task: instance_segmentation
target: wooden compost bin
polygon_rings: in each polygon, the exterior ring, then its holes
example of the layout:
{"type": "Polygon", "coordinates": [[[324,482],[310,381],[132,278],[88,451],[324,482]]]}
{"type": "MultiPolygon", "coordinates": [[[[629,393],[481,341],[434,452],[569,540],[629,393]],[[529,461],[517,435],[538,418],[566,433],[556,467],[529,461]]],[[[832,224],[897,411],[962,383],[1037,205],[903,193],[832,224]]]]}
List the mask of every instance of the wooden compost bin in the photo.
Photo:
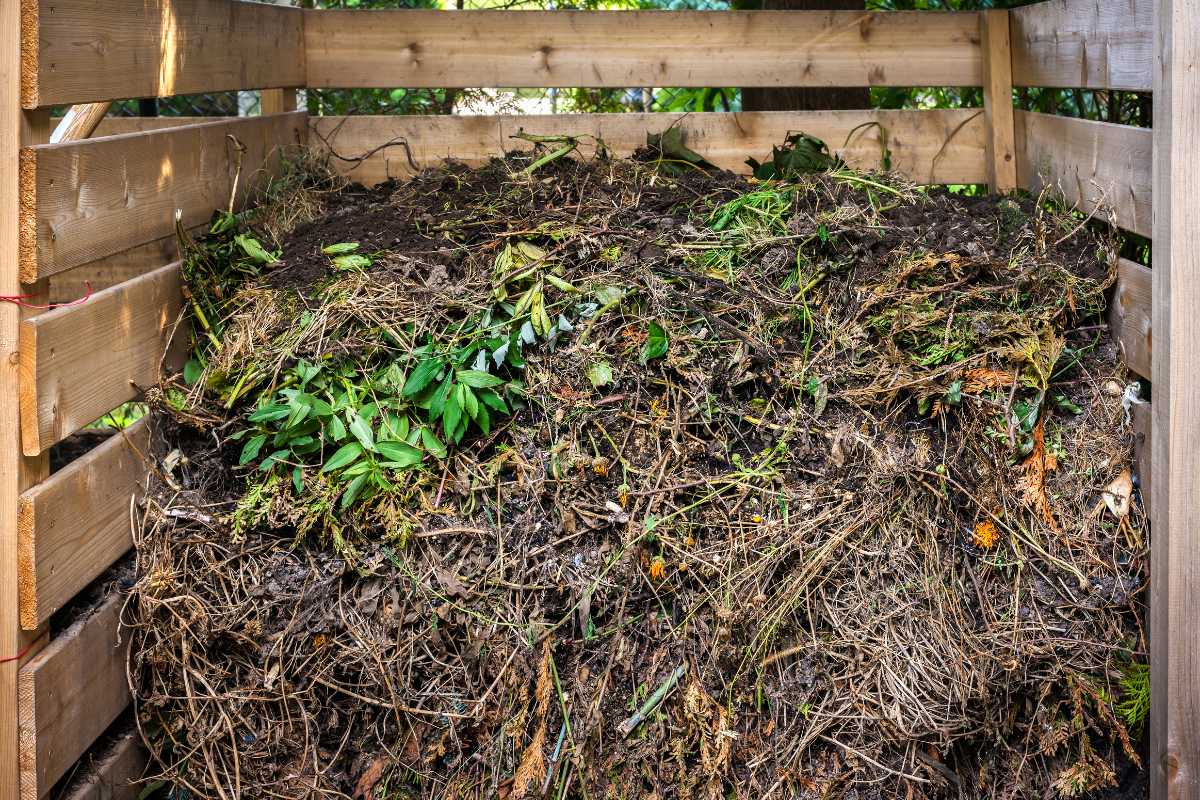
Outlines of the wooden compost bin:
{"type": "MultiPolygon", "coordinates": [[[[470,162],[529,143],[508,138],[514,132],[592,134],[621,155],[675,122],[689,145],[720,166],[741,170],[746,155],[762,155],[794,129],[828,141],[854,167],[877,168],[885,130],[894,168],[923,184],[988,183],[1000,190],[1058,184],[1069,200],[1153,241],[1155,270],[1122,261],[1110,319],[1131,369],[1155,381],[1153,427],[1148,404],[1135,407],[1137,429],[1154,442],[1153,658],[1152,771],[1155,797],[1200,797],[1200,656],[1189,615],[1200,592],[1200,392],[1197,387],[1200,286],[1200,160],[1191,155],[1200,139],[1200,4],[1178,0],[1055,0],[1009,12],[652,12],[326,11],[206,0],[0,0],[0,293],[34,305],[79,297],[88,281],[97,292],[83,303],[47,310],[0,302],[0,759],[0,798],[42,799],[128,706],[124,639],[118,639],[119,597],[113,596],[82,621],[51,637],[47,620],[131,548],[131,500],[145,476],[141,423],[50,475],[47,449],[155,383],[161,364],[179,351],[180,279],[172,236],[176,212],[185,226],[201,226],[228,199],[234,178],[233,141],[243,146],[241,193],[281,145],[310,141],[362,161],[339,161],[351,177],[370,184],[452,156],[470,162]],[[860,86],[983,86],[985,109],[736,113],[312,118],[295,108],[297,88],[437,87],[860,86]],[[1155,130],[1013,111],[1012,86],[1154,90],[1155,130]],[[211,120],[100,118],[111,100],[263,88],[263,117],[211,120]],[[72,107],[56,128],[50,108],[72,107]]],[[[124,737],[77,796],[137,797],[126,782],[144,763],[132,736],[124,737]]],[[[1143,489],[1150,484],[1149,458],[1142,458],[1143,489]]]]}

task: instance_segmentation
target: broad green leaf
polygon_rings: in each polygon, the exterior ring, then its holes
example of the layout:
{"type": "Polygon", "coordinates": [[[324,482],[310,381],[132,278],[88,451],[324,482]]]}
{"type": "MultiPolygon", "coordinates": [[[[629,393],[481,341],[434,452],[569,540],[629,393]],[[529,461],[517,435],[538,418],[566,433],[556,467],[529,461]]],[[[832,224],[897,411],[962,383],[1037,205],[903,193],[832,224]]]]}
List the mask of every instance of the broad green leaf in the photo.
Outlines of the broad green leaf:
{"type": "Polygon", "coordinates": [[[273,452],[259,464],[259,470],[263,472],[267,472],[274,467],[275,463],[286,459],[290,452],[284,448],[273,452]]]}
{"type": "Polygon", "coordinates": [[[298,495],[303,493],[303,481],[302,468],[298,466],[293,469],[292,475],[293,485],[298,495]]]}
{"type": "Polygon", "coordinates": [[[469,386],[464,385],[462,389],[462,401],[463,407],[467,415],[474,419],[477,416],[480,404],[475,394],[469,386]]]}
{"type": "Polygon", "coordinates": [[[599,302],[603,305],[610,306],[618,303],[625,297],[625,290],[619,287],[613,286],[602,286],[594,290],[593,293],[599,302]]]}
{"type": "Polygon", "coordinates": [[[561,291],[575,293],[580,291],[570,283],[552,274],[548,273],[543,277],[550,283],[561,291]]]}
{"type": "Polygon", "coordinates": [[[291,409],[288,405],[282,404],[269,404],[258,409],[248,416],[248,420],[252,422],[264,422],[277,420],[286,417],[291,413],[291,409]]]}
{"type": "Polygon", "coordinates": [[[423,426],[420,430],[421,440],[426,450],[439,459],[443,459],[447,456],[448,452],[446,445],[436,436],[432,429],[423,426]]]}
{"type": "Polygon", "coordinates": [[[453,383],[451,375],[447,375],[432,397],[428,408],[431,422],[441,417],[444,412],[445,403],[450,395],[453,388],[453,383]]]}
{"type": "Polygon", "coordinates": [[[347,435],[347,431],[345,425],[339,416],[332,416],[329,421],[329,434],[334,441],[342,441],[347,435]]]}
{"type": "Polygon", "coordinates": [[[498,386],[504,383],[503,379],[483,371],[471,370],[462,370],[455,375],[459,381],[469,387],[476,388],[485,388],[498,386]]]}
{"type": "Polygon", "coordinates": [[[349,254],[337,256],[332,259],[332,263],[335,268],[340,271],[364,270],[372,264],[372,260],[367,256],[360,254],[349,254]]]}
{"type": "Polygon", "coordinates": [[[479,396],[487,406],[503,413],[509,413],[509,409],[503,398],[490,389],[485,389],[479,393],[479,396]]]}
{"type": "Polygon", "coordinates": [[[375,451],[375,444],[374,435],[369,423],[359,416],[355,414],[349,423],[349,430],[367,451],[375,451]]]}
{"type": "Polygon", "coordinates": [[[277,255],[266,250],[257,239],[244,234],[240,234],[234,237],[234,241],[248,257],[261,264],[269,264],[276,263],[279,259],[277,255]]]}
{"type": "Polygon", "coordinates": [[[199,362],[194,359],[189,359],[185,364],[183,370],[183,376],[186,384],[189,386],[195,385],[202,375],[203,369],[199,362]]]}
{"type": "Polygon", "coordinates": [[[435,359],[429,359],[420,363],[411,373],[402,390],[402,394],[407,397],[415,396],[429,385],[436,377],[442,366],[441,362],[435,359]]]}
{"type": "Polygon", "coordinates": [[[376,446],[381,457],[387,461],[386,465],[398,468],[405,468],[417,464],[422,460],[423,454],[419,449],[403,442],[393,441],[379,441],[376,446]]]}
{"type": "Polygon", "coordinates": [[[239,466],[244,465],[256,458],[267,438],[267,434],[260,434],[247,441],[244,446],[239,459],[239,466]]]}
{"type": "Polygon", "coordinates": [[[342,497],[340,505],[343,510],[349,507],[355,500],[358,496],[368,476],[364,474],[354,478],[347,487],[342,497]]]}
{"type": "Polygon", "coordinates": [[[602,360],[593,363],[589,368],[587,372],[587,377],[595,389],[613,383],[613,373],[611,365],[606,361],[602,360]]]}
{"type": "Polygon", "coordinates": [[[458,425],[461,418],[462,408],[459,397],[459,393],[455,390],[445,402],[442,418],[444,431],[452,438],[452,433],[458,425]]]}
{"type": "Polygon", "coordinates": [[[651,360],[660,358],[667,353],[669,345],[668,335],[664,328],[656,322],[651,322],[648,327],[647,338],[641,351],[640,362],[644,364],[651,360]]]}
{"type": "Polygon", "coordinates": [[[330,457],[322,468],[321,472],[325,473],[345,467],[360,457],[363,453],[363,448],[358,442],[352,442],[343,446],[330,457]]]}
{"type": "Polygon", "coordinates": [[[322,248],[322,252],[328,255],[338,255],[356,252],[359,247],[359,243],[355,242],[344,242],[329,245],[322,248]]]}

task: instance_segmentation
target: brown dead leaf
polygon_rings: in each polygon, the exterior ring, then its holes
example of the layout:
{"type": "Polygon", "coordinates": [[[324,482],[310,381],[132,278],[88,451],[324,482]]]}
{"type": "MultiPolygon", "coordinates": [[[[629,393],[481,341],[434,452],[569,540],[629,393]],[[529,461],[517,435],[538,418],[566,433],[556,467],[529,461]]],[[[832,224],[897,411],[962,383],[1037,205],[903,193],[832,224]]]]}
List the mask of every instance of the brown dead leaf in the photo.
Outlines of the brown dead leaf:
{"type": "Polygon", "coordinates": [[[1032,451],[1022,464],[1023,475],[1018,482],[1018,486],[1021,490],[1026,503],[1039,512],[1048,526],[1055,531],[1061,530],[1053,514],[1046,490],[1046,474],[1058,467],[1056,456],[1046,450],[1044,439],[1044,419],[1039,419],[1034,431],[1034,446],[1032,451]]]}
{"type": "Polygon", "coordinates": [[[361,774],[356,784],[353,795],[354,800],[367,800],[372,797],[375,786],[383,776],[388,760],[385,754],[380,754],[374,760],[361,774]]]}
{"type": "Polygon", "coordinates": [[[978,394],[983,391],[992,390],[1011,385],[1015,376],[1007,372],[990,368],[978,368],[969,370],[964,375],[963,392],[970,394],[978,394]]]}

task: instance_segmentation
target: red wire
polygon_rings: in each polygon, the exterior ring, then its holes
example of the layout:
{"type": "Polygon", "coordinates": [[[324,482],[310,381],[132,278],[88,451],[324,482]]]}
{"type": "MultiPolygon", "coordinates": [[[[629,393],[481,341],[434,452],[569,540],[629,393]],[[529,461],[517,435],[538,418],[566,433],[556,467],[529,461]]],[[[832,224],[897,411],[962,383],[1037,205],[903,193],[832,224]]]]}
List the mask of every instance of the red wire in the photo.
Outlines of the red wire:
{"type": "MultiPolygon", "coordinates": [[[[49,310],[50,309],[79,305],[88,301],[91,298],[93,291],[89,280],[85,282],[86,291],[85,295],[81,298],[68,302],[62,303],[38,304],[24,302],[36,296],[34,295],[0,295],[0,302],[10,302],[24,308],[49,310]]],[[[1,659],[0,663],[5,663],[1,659]]]]}
{"type": "Polygon", "coordinates": [[[8,663],[13,661],[17,661],[21,659],[43,638],[44,633],[43,636],[39,636],[32,641],[20,652],[14,656],[6,658],[0,658],[0,664],[8,663]]]}

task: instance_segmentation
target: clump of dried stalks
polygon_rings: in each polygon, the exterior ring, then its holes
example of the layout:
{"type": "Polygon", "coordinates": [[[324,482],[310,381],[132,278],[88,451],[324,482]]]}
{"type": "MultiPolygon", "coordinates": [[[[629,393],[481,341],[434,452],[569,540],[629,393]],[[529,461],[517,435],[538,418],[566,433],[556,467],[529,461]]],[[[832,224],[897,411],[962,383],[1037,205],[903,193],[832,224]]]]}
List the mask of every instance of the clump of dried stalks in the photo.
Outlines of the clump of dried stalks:
{"type": "Polygon", "coordinates": [[[165,778],[201,797],[667,798],[1071,796],[1114,783],[1116,763],[1138,759],[1115,705],[1123,671],[1145,651],[1137,600],[1146,572],[1144,520],[1129,479],[1132,440],[1121,403],[1125,376],[1098,315],[1111,277],[1109,243],[1029,200],[959,197],[841,170],[758,186],[726,174],[666,175],[652,163],[556,160],[527,176],[521,156],[473,170],[453,165],[381,191],[345,195],[346,208],[283,237],[283,265],[231,298],[223,337],[196,386],[169,380],[160,395],[160,479],[139,512],[138,581],[130,608],[133,682],[143,734],[165,778]],[[395,358],[496,301],[496,253],[519,240],[537,244],[544,268],[579,291],[545,294],[570,327],[525,348],[525,407],[492,429],[398,477],[395,489],[339,513],[324,477],[306,468],[303,491],[236,464],[240,444],[227,441],[247,411],[210,388],[235,373],[264,388],[297,359],[395,358]],[[392,225],[372,268],[292,285],[287,274],[302,270],[358,216],[392,225]]]}

